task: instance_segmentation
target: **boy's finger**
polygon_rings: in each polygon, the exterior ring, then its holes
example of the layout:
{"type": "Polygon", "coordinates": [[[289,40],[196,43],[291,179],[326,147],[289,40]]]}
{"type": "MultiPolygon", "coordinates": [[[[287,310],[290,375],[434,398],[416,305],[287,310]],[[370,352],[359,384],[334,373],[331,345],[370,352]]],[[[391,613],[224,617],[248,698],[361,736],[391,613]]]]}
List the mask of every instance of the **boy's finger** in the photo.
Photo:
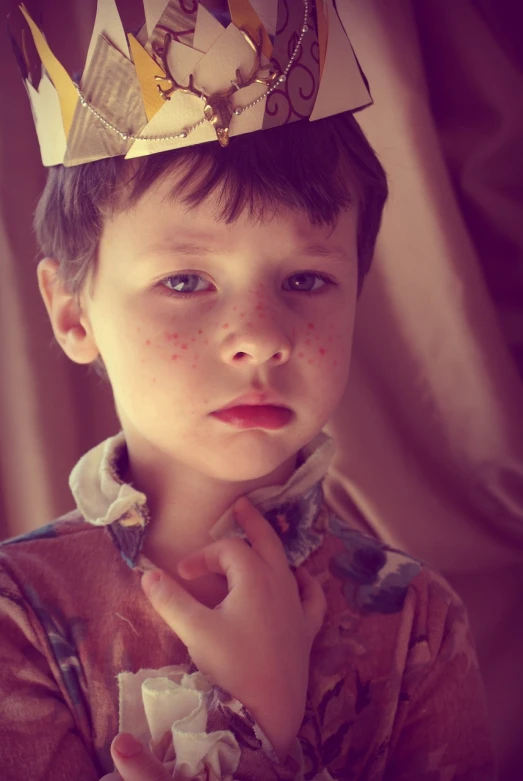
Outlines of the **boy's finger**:
{"type": "Polygon", "coordinates": [[[154,609],[171,629],[175,632],[185,645],[195,642],[199,634],[201,627],[208,627],[212,611],[197,600],[190,594],[177,582],[165,573],[158,570],[148,570],[142,575],[141,584],[144,591],[154,609]]]}
{"type": "Polygon", "coordinates": [[[300,587],[300,596],[304,613],[305,614],[312,638],[316,637],[323,624],[327,610],[327,600],[322,587],[308,572],[305,568],[298,568],[295,573],[296,578],[300,587]]]}
{"type": "Polygon", "coordinates": [[[283,545],[277,533],[265,517],[244,495],[238,499],[234,506],[234,512],[240,525],[245,532],[253,548],[264,561],[272,568],[278,563],[289,566],[283,545]]]}
{"type": "Polygon", "coordinates": [[[172,777],[160,761],[155,757],[138,741],[128,733],[120,733],[113,741],[111,745],[111,753],[116,769],[120,774],[123,781],[172,781],[172,777]]]}

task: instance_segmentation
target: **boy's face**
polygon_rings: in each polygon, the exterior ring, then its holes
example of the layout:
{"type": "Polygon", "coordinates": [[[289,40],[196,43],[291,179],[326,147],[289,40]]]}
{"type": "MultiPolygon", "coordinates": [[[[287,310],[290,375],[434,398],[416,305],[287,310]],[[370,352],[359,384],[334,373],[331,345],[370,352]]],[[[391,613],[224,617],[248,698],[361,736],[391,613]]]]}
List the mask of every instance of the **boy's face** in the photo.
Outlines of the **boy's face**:
{"type": "MultiPolygon", "coordinates": [[[[83,361],[89,344],[91,361],[99,353],[106,366],[130,451],[154,454],[163,464],[233,482],[254,480],[277,469],[320,431],[340,403],[348,379],[357,289],[357,210],[343,211],[335,228],[312,226],[306,215],[293,215],[282,211],[267,225],[249,223],[245,214],[230,226],[216,221],[213,212],[217,202],[215,195],[191,212],[169,196],[173,186],[172,177],[158,182],[131,208],[106,221],[99,249],[99,263],[92,290],[88,281],[81,297],[83,312],[78,320],[85,331],[83,361]],[[238,429],[217,419],[210,414],[255,386],[272,389],[294,413],[289,424],[277,430],[258,428],[238,429]],[[303,252],[310,245],[342,249],[337,258],[303,252]],[[201,245],[187,256],[175,243],[201,245]],[[324,275],[339,284],[331,285],[315,275],[324,275]]],[[[65,349],[75,361],[74,349],[65,349]]]]}

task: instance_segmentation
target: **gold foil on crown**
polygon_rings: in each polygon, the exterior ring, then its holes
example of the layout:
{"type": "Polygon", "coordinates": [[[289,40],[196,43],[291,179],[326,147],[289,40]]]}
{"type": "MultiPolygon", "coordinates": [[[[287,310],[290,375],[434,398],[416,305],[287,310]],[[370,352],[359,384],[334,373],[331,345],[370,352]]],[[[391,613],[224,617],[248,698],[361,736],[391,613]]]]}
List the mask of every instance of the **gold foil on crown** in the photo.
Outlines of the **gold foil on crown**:
{"type": "Polygon", "coordinates": [[[44,36],[29,14],[24,4],[20,4],[20,9],[30,28],[34,42],[41,60],[58,94],[65,135],[68,137],[76,107],[79,103],[78,96],[72,80],[63,66],[52,52],[44,36]]]}
{"type": "Polygon", "coordinates": [[[132,34],[128,34],[128,39],[133,60],[140,85],[144,106],[148,121],[150,121],[157,111],[162,108],[164,101],[157,88],[158,83],[156,77],[164,78],[166,74],[156,61],[151,57],[132,34]]]}
{"type": "Polygon", "coordinates": [[[259,17],[248,0],[228,0],[232,23],[239,29],[244,29],[253,40],[258,40],[258,31],[261,27],[262,33],[262,37],[261,52],[269,61],[272,57],[273,47],[267,32],[259,17]]]}

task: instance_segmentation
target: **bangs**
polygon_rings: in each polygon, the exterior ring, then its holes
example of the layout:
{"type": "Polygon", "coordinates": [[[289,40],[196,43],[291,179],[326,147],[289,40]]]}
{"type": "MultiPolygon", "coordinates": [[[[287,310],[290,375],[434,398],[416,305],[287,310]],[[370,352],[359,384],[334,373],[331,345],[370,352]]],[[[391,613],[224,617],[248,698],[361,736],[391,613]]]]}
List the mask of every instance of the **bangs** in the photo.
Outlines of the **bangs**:
{"type": "Polygon", "coordinates": [[[293,123],[291,132],[283,133],[277,128],[233,137],[227,147],[223,148],[216,143],[208,143],[140,158],[131,176],[123,182],[123,189],[118,200],[118,209],[134,204],[158,179],[178,174],[171,196],[189,209],[199,206],[216,191],[219,205],[216,219],[227,224],[234,223],[245,210],[252,222],[264,222],[271,219],[282,207],[295,212],[305,212],[313,225],[335,224],[341,210],[349,207],[359,199],[359,193],[349,191],[349,183],[357,182],[343,158],[339,140],[331,123],[326,129],[320,120],[314,123],[304,122],[293,123]]]}

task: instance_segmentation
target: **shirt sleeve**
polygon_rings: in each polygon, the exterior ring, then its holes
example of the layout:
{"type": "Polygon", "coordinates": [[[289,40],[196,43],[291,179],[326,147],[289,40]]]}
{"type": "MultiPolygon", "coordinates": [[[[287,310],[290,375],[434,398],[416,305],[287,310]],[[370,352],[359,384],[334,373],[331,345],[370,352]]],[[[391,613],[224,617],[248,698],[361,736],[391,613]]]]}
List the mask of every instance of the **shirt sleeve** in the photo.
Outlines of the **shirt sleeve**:
{"type": "Polygon", "coordinates": [[[85,781],[97,781],[103,774],[96,770],[87,747],[76,729],[75,720],[50,665],[45,646],[44,632],[36,616],[13,579],[0,566],[0,737],[1,777],[3,781],[56,781],[60,779],[81,779],[85,781]]]}
{"type": "Polygon", "coordinates": [[[497,781],[497,771],[491,737],[483,683],[479,668],[475,645],[465,607],[459,598],[442,578],[432,573],[423,589],[416,594],[418,619],[414,624],[408,640],[408,653],[393,733],[391,739],[384,781],[497,781]]]}
{"type": "Polygon", "coordinates": [[[303,778],[303,757],[300,742],[296,739],[285,762],[279,761],[268,739],[244,705],[218,686],[213,686],[199,670],[189,673],[186,665],[177,665],[156,669],[142,669],[135,673],[123,672],[118,675],[120,709],[119,714],[119,731],[131,733],[146,746],[162,763],[173,778],[189,778],[201,781],[220,779],[247,778],[251,781],[281,780],[296,781],[303,778]]]}

